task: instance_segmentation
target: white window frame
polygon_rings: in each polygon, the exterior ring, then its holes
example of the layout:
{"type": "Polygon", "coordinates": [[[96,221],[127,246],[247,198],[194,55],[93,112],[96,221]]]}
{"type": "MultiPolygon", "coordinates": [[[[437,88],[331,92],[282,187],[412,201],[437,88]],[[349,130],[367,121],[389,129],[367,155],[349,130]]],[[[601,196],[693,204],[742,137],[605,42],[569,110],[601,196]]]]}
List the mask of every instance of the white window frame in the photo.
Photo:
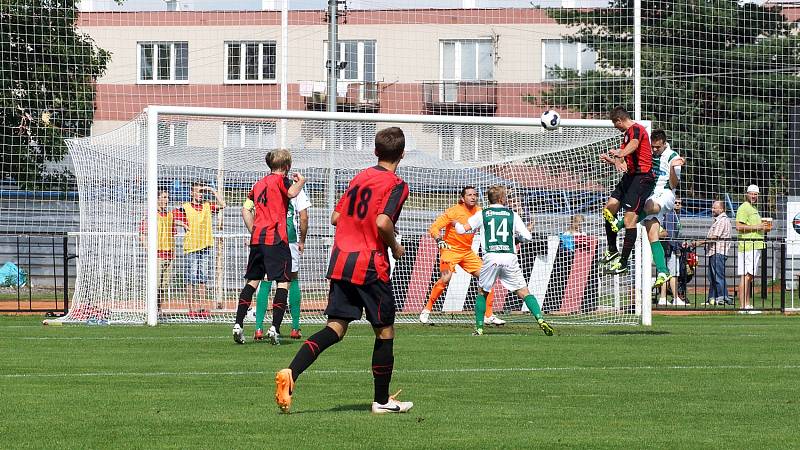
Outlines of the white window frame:
{"type": "MultiPolygon", "coordinates": [[[[597,66],[596,62],[597,60],[596,52],[583,43],[577,42],[573,43],[577,45],[577,70],[580,75],[587,70],[596,70],[597,66]],[[585,51],[589,51],[595,53],[595,65],[590,68],[586,68],[582,67],[583,61],[581,56],[585,51]]],[[[562,78],[556,78],[548,77],[548,71],[546,57],[546,42],[559,42],[559,60],[557,66],[564,68],[564,44],[570,44],[566,39],[543,39],[541,42],[541,79],[544,81],[562,81],[562,78]]]]}
{"type": "Polygon", "coordinates": [[[179,125],[183,126],[186,133],[186,144],[188,147],[188,121],[170,121],[168,122],[159,122],[159,127],[162,125],[166,126],[169,134],[168,140],[165,144],[168,146],[173,147],[175,146],[176,134],[176,126],[179,125]]]}
{"type": "MultiPolygon", "coordinates": [[[[351,42],[357,42],[357,57],[358,63],[357,78],[345,78],[346,69],[341,69],[337,77],[337,81],[352,82],[376,82],[377,78],[377,68],[378,48],[377,41],[372,39],[365,39],[361,40],[355,39],[347,39],[337,41],[339,48],[339,56],[344,58],[345,50],[345,44],[351,42]],[[374,76],[375,80],[365,80],[365,42],[372,42],[375,54],[374,59],[375,71],[374,76]]],[[[323,45],[324,56],[323,61],[328,62],[328,41],[326,40],[323,45]]],[[[323,63],[324,80],[328,80],[328,71],[325,67],[325,63],[323,63]]]]}
{"type": "Polygon", "coordinates": [[[228,148],[275,148],[277,145],[277,124],[272,124],[272,130],[268,129],[269,124],[265,123],[247,122],[225,122],[223,125],[223,147],[228,148]],[[246,146],[246,127],[252,125],[256,126],[259,130],[258,137],[258,144],[254,147],[246,146]],[[228,138],[229,132],[229,127],[239,127],[238,131],[239,137],[238,142],[234,143],[229,142],[228,138]],[[272,142],[267,143],[264,139],[264,135],[272,135],[272,142]]]}
{"type": "Polygon", "coordinates": [[[439,45],[439,79],[442,81],[465,81],[470,82],[491,81],[495,81],[495,59],[493,54],[492,61],[492,77],[484,79],[476,77],[480,74],[480,53],[478,44],[483,43],[487,43],[493,46],[494,44],[492,38],[472,38],[470,39],[441,39],[439,45]],[[462,78],[461,70],[462,50],[462,43],[475,43],[475,67],[476,79],[467,80],[462,78]],[[444,45],[447,43],[455,43],[454,56],[454,78],[444,78],[444,45]]]}
{"type": "Polygon", "coordinates": [[[136,67],[137,73],[137,84],[189,84],[188,41],[141,41],[137,43],[136,67]],[[170,44],[170,76],[169,80],[158,80],[158,71],[159,57],[158,52],[159,46],[165,44],[170,44]],[[186,69],[187,75],[187,80],[176,80],[177,61],[175,47],[176,44],[186,44],[187,48],[187,65],[186,69]],[[153,46],[153,70],[151,79],[142,79],[142,47],[145,45],[153,46]]]}
{"type": "Polygon", "coordinates": [[[224,53],[223,76],[224,84],[277,84],[279,76],[279,67],[278,62],[279,58],[277,42],[272,40],[267,40],[263,41],[224,41],[224,53]],[[254,80],[246,80],[246,44],[258,44],[258,79],[254,80]],[[263,67],[264,45],[272,45],[275,49],[275,78],[271,79],[267,79],[263,78],[263,67]],[[229,70],[229,49],[231,45],[238,45],[240,49],[239,72],[239,80],[233,80],[228,78],[229,70]]]}

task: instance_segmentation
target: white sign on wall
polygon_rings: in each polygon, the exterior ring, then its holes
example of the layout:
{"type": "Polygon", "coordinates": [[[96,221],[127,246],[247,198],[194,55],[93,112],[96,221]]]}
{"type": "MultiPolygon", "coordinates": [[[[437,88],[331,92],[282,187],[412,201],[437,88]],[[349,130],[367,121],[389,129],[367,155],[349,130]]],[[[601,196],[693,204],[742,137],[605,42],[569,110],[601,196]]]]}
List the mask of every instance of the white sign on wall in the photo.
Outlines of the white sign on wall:
{"type": "Polygon", "coordinates": [[[787,255],[792,256],[800,256],[800,198],[796,197],[791,197],[787,204],[787,222],[786,226],[787,232],[787,255]]]}

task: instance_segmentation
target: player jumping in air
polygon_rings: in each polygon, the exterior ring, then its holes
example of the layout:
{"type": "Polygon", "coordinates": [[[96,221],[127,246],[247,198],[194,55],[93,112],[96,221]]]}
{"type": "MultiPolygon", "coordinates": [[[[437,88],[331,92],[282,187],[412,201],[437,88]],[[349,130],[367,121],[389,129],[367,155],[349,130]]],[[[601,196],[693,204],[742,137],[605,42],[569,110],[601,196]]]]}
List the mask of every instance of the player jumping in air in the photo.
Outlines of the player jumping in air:
{"type": "Polygon", "coordinates": [[[652,170],[653,160],[650,139],[645,127],[633,121],[627,110],[621,106],[617,106],[608,114],[616,128],[624,133],[621,148],[600,156],[603,161],[624,168],[625,172],[616,186],[603,210],[608,249],[601,259],[601,264],[608,264],[607,272],[616,275],[628,272],[628,260],[635,245],[637,234],[638,213],[644,208],[645,200],[652,193],[655,181],[652,170]],[[617,213],[622,206],[625,210],[623,218],[626,231],[621,254],[617,248],[617,213]],[[624,166],[620,165],[620,159],[624,159],[624,166]]]}
{"type": "MultiPolygon", "coordinates": [[[[645,206],[638,216],[639,222],[643,222],[646,229],[658,275],[653,287],[659,287],[672,277],[667,267],[664,250],[659,238],[659,230],[663,226],[666,215],[674,209],[676,197],[674,192],[679,185],[681,168],[685,165],[685,160],[675,151],[668,144],[666,133],[659,129],[652,132],[651,139],[654,156],[656,183],[652,194],[646,201],[645,206]]],[[[616,229],[624,228],[624,218],[617,220],[616,229]]]]}
{"type": "MultiPolygon", "coordinates": [[[[419,317],[420,322],[427,323],[434,304],[448,285],[458,264],[468,273],[477,278],[480,272],[482,261],[475,253],[472,248],[474,233],[469,233],[461,235],[455,232],[453,222],[459,222],[466,223],[469,218],[481,209],[477,204],[478,194],[474,186],[467,186],[461,189],[459,203],[449,208],[433,222],[428,233],[436,240],[440,253],[440,265],[441,277],[433,286],[427,303],[419,317]],[[441,236],[441,232],[444,227],[444,237],[441,236]]],[[[492,292],[487,295],[487,303],[484,323],[500,326],[506,323],[492,314],[492,292]]]]}
{"type": "Polygon", "coordinates": [[[532,236],[519,215],[507,206],[507,195],[505,186],[491,186],[487,192],[489,206],[470,217],[465,225],[459,222],[454,223],[456,233],[462,234],[484,228],[482,241],[483,253],[483,262],[479,276],[479,294],[475,302],[475,316],[476,324],[475,335],[483,335],[484,315],[486,304],[486,296],[498,278],[505,287],[520,297],[535,317],[540,327],[546,335],[553,336],[554,329],[544,320],[537,300],[528,290],[516,253],[516,237],[519,236],[522,241],[532,241],[532,236]]]}
{"type": "Polygon", "coordinates": [[[328,317],[326,326],[303,343],[288,368],[279,371],[276,375],[276,402],[283,412],[289,412],[296,380],[326,349],[342,340],[351,321],[360,319],[364,313],[373,328],[375,338],[372,355],[372,368],[374,387],[374,395],[371,411],[376,414],[408,412],[414,403],[399,401],[388,393],[393,370],[394,356],[393,350],[395,311],[395,304],[390,276],[389,249],[397,260],[406,252],[395,236],[395,226],[409,191],[408,185],[395,173],[404,155],[405,137],[400,128],[392,127],[378,131],[375,140],[375,154],[379,160],[377,165],[362,171],[351,180],[346,191],[337,204],[331,216],[331,222],[336,228],[327,276],[330,280],[328,303],[325,313],[328,317]]]}
{"type": "Polygon", "coordinates": [[[280,149],[267,153],[265,160],[272,172],[260,180],[253,186],[247,197],[255,203],[255,216],[251,231],[250,250],[245,277],[247,281],[240,295],[233,332],[233,340],[240,345],[245,343],[243,321],[252,302],[252,298],[261,280],[277,281],[277,288],[273,303],[273,313],[272,326],[268,333],[268,339],[274,344],[280,344],[280,326],[287,307],[287,302],[291,263],[291,256],[288,241],[286,220],[289,201],[300,193],[306,180],[300,173],[293,174],[293,180],[288,178],[287,174],[291,167],[291,155],[288,150],[280,149]]]}

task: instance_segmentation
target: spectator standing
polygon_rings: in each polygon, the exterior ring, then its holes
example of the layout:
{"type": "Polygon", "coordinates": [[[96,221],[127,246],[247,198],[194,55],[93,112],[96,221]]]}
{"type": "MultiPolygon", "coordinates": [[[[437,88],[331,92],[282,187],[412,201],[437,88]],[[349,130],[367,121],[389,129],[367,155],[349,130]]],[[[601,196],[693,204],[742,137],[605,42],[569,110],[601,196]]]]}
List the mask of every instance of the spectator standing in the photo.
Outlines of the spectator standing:
{"type": "Polygon", "coordinates": [[[730,220],[726,214],[724,203],[719,200],[715,200],[712,205],[713,222],[707,234],[707,240],[698,241],[696,245],[705,245],[707,260],[707,277],[709,289],[706,304],[714,305],[733,304],[732,300],[728,296],[725,273],[727,254],[729,248],[732,229],[730,220]]]}
{"type": "Polygon", "coordinates": [[[737,275],[741,277],[738,286],[738,294],[740,298],[740,306],[745,314],[754,309],[750,297],[752,282],[760,263],[761,252],[765,247],[764,237],[768,230],[756,207],[759,194],[759,187],[753,184],[748,186],[746,193],[746,201],[738,207],[736,214],[736,226],[739,241],[737,255],[737,275]]]}

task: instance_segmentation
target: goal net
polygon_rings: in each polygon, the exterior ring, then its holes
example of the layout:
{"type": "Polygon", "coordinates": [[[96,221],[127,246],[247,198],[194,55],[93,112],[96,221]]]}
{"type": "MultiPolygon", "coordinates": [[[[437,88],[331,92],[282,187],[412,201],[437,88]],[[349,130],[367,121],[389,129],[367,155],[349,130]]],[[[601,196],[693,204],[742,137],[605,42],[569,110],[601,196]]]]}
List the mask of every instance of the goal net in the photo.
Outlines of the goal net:
{"type": "MultiPolygon", "coordinates": [[[[535,119],[391,115],[153,107],[149,128],[146,113],[111,133],[68,141],[80,198],[80,230],[77,235],[78,271],[72,307],[64,322],[150,323],[163,322],[233,322],[247,261],[249,237],[241,216],[243,202],[254,183],[269,171],[263,160],[267,151],[282,146],[292,150],[293,169],[307,176],[305,190],[310,200],[308,234],[300,261],[301,323],[322,322],[329,282],[325,278],[334,229],[329,224],[330,213],[354,174],[376,163],[373,151],[376,130],[398,125],[406,134],[406,155],[397,173],[410,185],[410,194],[396,226],[407,254],[391,266],[399,322],[416,322],[439,272],[438,249],[428,230],[435,218],[457,202],[462,186],[476,186],[480,204],[487,206],[486,188],[500,183],[510,189],[509,204],[531,228],[534,239],[518,246],[519,259],[531,292],[537,298],[546,317],[554,323],[609,324],[640,324],[643,276],[635,263],[629,275],[610,277],[599,271],[597,260],[607,246],[599,211],[620,175],[599,160],[599,154],[619,146],[620,135],[608,121],[564,120],[557,131],[545,131],[535,119]],[[211,227],[211,240],[200,242],[181,227],[169,225],[169,215],[188,221],[191,214],[194,227],[211,227]],[[148,193],[160,199],[157,228],[148,228],[148,193]],[[156,261],[155,279],[148,275],[148,261],[156,261]],[[152,243],[148,252],[148,230],[159,229],[152,243]]],[[[477,283],[459,267],[445,292],[434,305],[431,322],[472,322],[477,283]]],[[[532,320],[523,302],[498,283],[494,286],[493,314],[510,322],[532,320]]]]}

